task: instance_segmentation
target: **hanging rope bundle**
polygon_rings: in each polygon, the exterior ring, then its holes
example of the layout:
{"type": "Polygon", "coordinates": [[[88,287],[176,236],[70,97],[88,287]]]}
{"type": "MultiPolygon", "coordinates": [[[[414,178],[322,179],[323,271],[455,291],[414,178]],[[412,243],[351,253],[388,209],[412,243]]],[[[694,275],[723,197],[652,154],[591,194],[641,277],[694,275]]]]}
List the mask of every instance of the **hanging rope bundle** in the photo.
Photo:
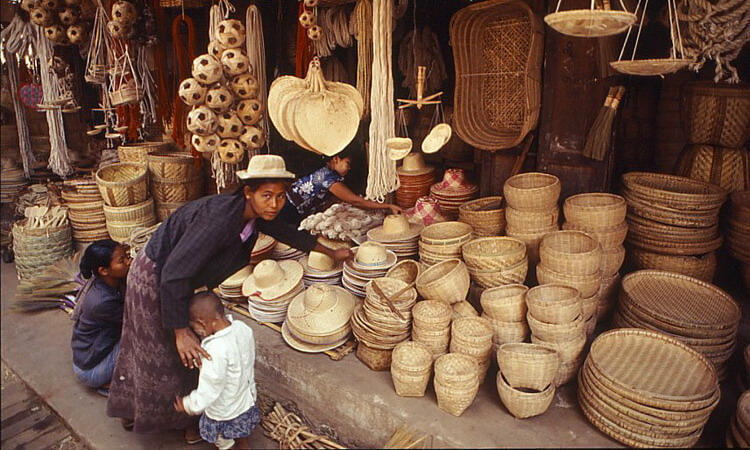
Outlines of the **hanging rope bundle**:
{"type": "Polygon", "coordinates": [[[343,5],[319,9],[317,17],[318,25],[322,28],[323,33],[320,39],[313,41],[313,45],[317,56],[322,57],[327,57],[331,55],[334,49],[338,47],[347,48],[353,45],[352,33],[348,11],[349,11],[348,5],[343,5]]]}
{"type": "MultiPolygon", "coordinates": [[[[258,92],[258,99],[265,109],[267,106],[267,81],[266,70],[265,47],[262,18],[259,10],[257,6],[253,4],[247,7],[245,29],[246,27],[246,49],[248,58],[259,87],[258,92]]],[[[266,138],[267,148],[270,148],[269,118],[267,114],[264,114],[261,120],[261,126],[266,138]]]]}
{"type": "Polygon", "coordinates": [[[416,98],[417,92],[417,67],[422,66],[428,67],[425,79],[424,92],[429,93],[439,90],[447,78],[447,74],[440,47],[436,36],[429,27],[425,26],[422,30],[418,30],[416,27],[408,33],[402,41],[399,51],[398,63],[400,71],[405,76],[401,86],[409,88],[411,98],[416,98]]]}
{"type": "Polygon", "coordinates": [[[373,23],[372,14],[372,0],[358,0],[352,15],[352,28],[354,28],[354,36],[357,41],[357,56],[358,54],[356,86],[364,101],[365,109],[364,115],[369,115],[371,82],[372,72],[372,27],[373,23]]]}
{"type": "Polygon", "coordinates": [[[368,154],[369,168],[366,197],[371,200],[384,202],[385,196],[399,187],[399,181],[396,171],[396,163],[387,156],[385,145],[386,140],[395,136],[395,117],[393,100],[394,96],[392,69],[392,46],[393,0],[373,0],[373,26],[372,30],[373,40],[372,85],[370,104],[371,108],[371,121],[369,131],[369,150],[368,154]]]}
{"type": "Polygon", "coordinates": [[[678,18],[686,23],[687,33],[684,44],[686,55],[696,61],[690,68],[697,71],[708,61],[712,60],[716,63],[714,82],[726,81],[737,84],[740,80],[736,69],[731,64],[738,56],[743,48],[750,40],[750,0],[714,0],[710,2],[706,0],[683,0],[678,7],[678,18]]]}

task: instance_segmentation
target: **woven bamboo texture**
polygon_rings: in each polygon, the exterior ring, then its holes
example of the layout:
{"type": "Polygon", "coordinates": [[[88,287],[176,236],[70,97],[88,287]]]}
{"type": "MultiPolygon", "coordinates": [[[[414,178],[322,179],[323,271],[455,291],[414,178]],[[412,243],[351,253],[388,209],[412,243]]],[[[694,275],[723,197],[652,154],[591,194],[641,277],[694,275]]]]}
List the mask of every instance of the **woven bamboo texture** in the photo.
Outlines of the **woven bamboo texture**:
{"type": "Polygon", "coordinates": [[[176,181],[153,178],[151,180],[151,192],[154,199],[157,203],[174,203],[185,202],[197,199],[202,195],[203,187],[202,178],[198,176],[190,179],[176,181]]]}
{"type": "Polygon", "coordinates": [[[13,246],[17,275],[20,280],[31,279],[38,275],[42,269],[73,253],[71,229],[69,225],[51,228],[31,228],[25,227],[25,219],[14,224],[12,228],[13,246]]]}
{"type": "Polygon", "coordinates": [[[106,206],[123,207],[143,202],[149,197],[148,184],[148,179],[145,167],[134,163],[120,163],[107,166],[98,170],[96,174],[96,182],[106,206]]]}
{"type": "Polygon", "coordinates": [[[465,203],[459,207],[459,221],[469,224],[474,229],[474,234],[478,237],[497,236],[502,234],[505,230],[506,221],[505,218],[505,212],[502,206],[502,196],[494,196],[492,197],[485,197],[465,203]]]}
{"type": "Polygon", "coordinates": [[[702,280],[702,281],[711,282],[715,274],[717,266],[717,261],[715,252],[711,252],[700,256],[678,256],[666,255],[650,252],[636,248],[633,248],[629,253],[630,260],[636,269],[654,269],[677,273],[702,280]]]}
{"type": "Polygon", "coordinates": [[[526,249],[525,244],[521,241],[513,238],[505,237],[488,237],[473,240],[467,243],[462,246],[462,253],[464,261],[470,268],[481,270],[502,270],[516,265],[526,257],[526,249]]]}
{"type": "Polygon", "coordinates": [[[577,360],[582,351],[586,343],[586,337],[583,333],[570,340],[554,341],[545,341],[534,335],[531,336],[531,343],[548,347],[556,351],[561,362],[571,362],[577,360]]]}
{"type": "Polygon", "coordinates": [[[483,291],[480,297],[480,303],[485,314],[492,319],[507,322],[519,322],[525,320],[527,309],[525,297],[529,288],[521,284],[512,284],[488,289],[483,291]]]}
{"type": "Polygon", "coordinates": [[[141,203],[129,206],[119,207],[104,206],[104,215],[108,223],[118,223],[122,224],[137,223],[143,223],[152,220],[154,213],[154,202],[151,198],[141,203]]]}
{"type": "Polygon", "coordinates": [[[461,261],[457,259],[451,259],[439,263],[431,267],[420,274],[416,281],[416,287],[419,293],[422,297],[427,299],[444,301],[450,304],[456,303],[465,300],[470,286],[470,280],[468,271],[465,264],[461,261]]]}
{"type": "Polygon", "coordinates": [[[569,222],[564,222],[562,226],[562,230],[575,230],[585,232],[598,240],[603,250],[613,248],[622,245],[626,238],[628,231],[628,223],[623,221],[623,222],[615,226],[608,228],[590,228],[584,225],[580,225],[569,222]]]}
{"type": "Polygon", "coordinates": [[[155,151],[167,151],[169,147],[169,143],[163,142],[142,142],[140,143],[136,143],[119,146],[117,151],[120,162],[126,162],[143,164],[147,164],[147,153],[155,151]]]}
{"type": "Polygon", "coordinates": [[[453,125],[458,135],[466,142],[480,149],[489,150],[507,149],[518,145],[537,124],[541,102],[542,22],[524,2],[516,0],[491,0],[463,8],[452,16],[450,27],[450,38],[453,49],[456,69],[455,108],[453,125]]]}
{"type": "Polygon", "coordinates": [[[575,288],[579,291],[582,298],[590,297],[598,291],[602,277],[600,271],[590,275],[571,275],[551,270],[541,263],[536,266],[537,278],[540,284],[561,284],[575,288]]]}
{"type": "Polygon", "coordinates": [[[161,202],[155,204],[155,211],[158,222],[162,222],[164,221],[181,206],[186,202],[181,202],[169,203],[161,202]]]}
{"type": "Polygon", "coordinates": [[[682,119],[687,138],[690,143],[715,145],[731,148],[738,148],[743,147],[750,137],[750,87],[746,85],[738,85],[718,84],[705,81],[687,83],[683,88],[682,119]]]}
{"type": "Polygon", "coordinates": [[[543,414],[549,407],[554,397],[555,390],[555,386],[550,384],[537,392],[525,392],[517,389],[509,385],[502,372],[498,372],[496,382],[499,396],[503,404],[514,417],[521,419],[537,416],[543,414]]]}
{"type": "Polygon", "coordinates": [[[556,206],[547,211],[533,211],[517,210],[509,206],[506,209],[506,217],[507,227],[514,229],[518,229],[525,230],[529,232],[543,230],[558,225],[559,219],[559,208],[556,206]]]}
{"type": "Polygon", "coordinates": [[[484,270],[476,269],[468,266],[468,270],[471,280],[481,287],[487,289],[512,284],[519,284],[525,281],[528,271],[528,260],[525,258],[512,266],[501,269],[494,269],[484,270]]]}
{"type": "Polygon", "coordinates": [[[565,201],[563,206],[565,219],[568,222],[589,229],[605,229],[614,227],[620,225],[625,219],[627,206],[624,198],[618,195],[605,193],[585,193],[568,197],[565,201]]]}
{"type": "Polygon", "coordinates": [[[554,175],[536,172],[517,174],[506,181],[503,188],[504,195],[508,206],[520,211],[537,211],[548,212],[552,209],[557,207],[557,204],[561,190],[561,184],[559,179],[554,175]]]}
{"type": "Polygon", "coordinates": [[[681,155],[675,173],[682,176],[718,185],[730,192],[747,190],[750,186],[750,159],[746,149],[731,149],[708,145],[687,145],[681,155]]]}
{"type": "Polygon", "coordinates": [[[577,231],[558,231],[546,234],[540,243],[539,252],[541,263],[553,271],[570,275],[580,276],[593,274],[600,270],[602,253],[600,245],[596,239],[585,233],[577,231]]]}
{"type": "Polygon", "coordinates": [[[500,371],[510,386],[514,388],[524,388],[542,391],[551,384],[555,377],[561,361],[556,350],[541,345],[528,343],[511,343],[500,346],[497,352],[497,360],[500,371]]]}
{"type": "Polygon", "coordinates": [[[200,177],[200,171],[194,160],[190,153],[161,152],[150,152],[147,156],[148,170],[152,182],[156,180],[163,182],[171,181],[174,182],[184,182],[188,180],[193,180],[200,177]]]}
{"type": "Polygon", "coordinates": [[[356,353],[357,358],[365,364],[369,368],[374,371],[385,371],[390,369],[391,363],[392,350],[385,350],[372,348],[361,342],[358,342],[356,353]]]}
{"type": "Polygon", "coordinates": [[[582,312],[582,304],[580,295],[577,289],[560,284],[544,284],[531,288],[526,295],[526,301],[529,314],[540,321],[552,324],[563,324],[573,322],[582,312]]]}

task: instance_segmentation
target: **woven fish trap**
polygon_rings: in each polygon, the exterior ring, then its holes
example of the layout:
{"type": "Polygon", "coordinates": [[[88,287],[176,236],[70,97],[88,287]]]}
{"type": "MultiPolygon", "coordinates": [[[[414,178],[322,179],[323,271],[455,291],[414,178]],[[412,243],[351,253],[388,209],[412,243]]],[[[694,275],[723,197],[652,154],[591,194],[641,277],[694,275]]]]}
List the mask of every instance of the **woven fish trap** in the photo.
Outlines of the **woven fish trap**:
{"type": "Polygon", "coordinates": [[[158,180],[162,182],[169,181],[176,182],[190,180],[200,177],[200,170],[193,157],[190,153],[182,153],[157,151],[147,154],[147,159],[149,175],[152,180],[158,180]]]}
{"type": "Polygon", "coordinates": [[[104,205],[104,215],[107,223],[121,224],[140,223],[146,222],[152,220],[154,216],[154,202],[152,198],[135,205],[120,207],[113,207],[104,205]]]}
{"type": "Polygon", "coordinates": [[[555,350],[541,345],[529,343],[509,343],[499,347],[496,354],[500,371],[510,387],[532,389],[539,391],[543,390],[549,386],[555,378],[560,362],[559,356],[555,350]]]}
{"type": "Polygon", "coordinates": [[[598,291],[602,277],[599,271],[594,274],[588,275],[574,275],[566,274],[550,270],[543,264],[541,263],[536,266],[536,272],[537,278],[540,284],[561,284],[575,288],[579,291],[582,298],[590,297],[598,291]]]}
{"type": "Polygon", "coordinates": [[[528,309],[528,313],[540,321],[552,324],[565,324],[573,321],[582,314],[582,305],[580,293],[575,288],[560,284],[544,284],[531,288],[526,295],[526,301],[528,309]]]}
{"type": "Polygon", "coordinates": [[[541,102],[541,75],[543,30],[541,21],[525,3],[520,1],[491,0],[463,8],[452,16],[450,27],[450,39],[455,58],[456,79],[455,96],[457,100],[454,111],[453,125],[457,133],[464,141],[477,148],[487,150],[507,149],[518,145],[537,124],[541,102]]]}
{"type": "Polygon", "coordinates": [[[524,258],[514,265],[503,269],[498,269],[482,270],[469,267],[468,270],[471,280],[481,287],[487,289],[512,284],[519,284],[525,281],[528,271],[528,260],[524,258]]]}
{"type": "Polygon", "coordinates": [[[555,272],[580,276],[593,274],[600,270],[602,253],[601,248],[597,240],[584,232],[576,231],[556,231],[545,235],[539,244],[539,253],[541,262],[547,268],[555,272]]]}
{"type": "Polygon", "coordinates": [[[606,229],[618,226],[624,222],[627,210],[627,206],[624,198],[618,195],[605,193],[585,193],[568,197],[563,204],[564,215],[567,222],[589,229],[606,229]]]}
{"type": "Polygon", "coordinates": [[[496,236],[500,235],[504,232],[506,223],[505,216],[505,211],[502,207],[503,196],[493,196],[491,197],[485,197],[465,203],[459,207],[459,221],[469,224],[473,228],[474,233],[477,237],[492,236],[496,236]]]}
{"type": "Polygon", "coordinates": [[[420,295],[424,298],[434,300],[440,300],[450,304],[456,303],[465,300],[470,286],[470,279],[468,271],[465,264],[461,261],[457,259],[452,259],[440,262],[432,266],[420,274],[416,281],[416,287],[420,295]]]}
{"type": "Polygon", "coordinates": [[[581,333],[568,340],[548,341],[542,339],[535,335],[531,335],[531,342],[534,344],[541,345],[552,349],[556,351],[561,363],[569,363],[578,359],[582,352],[586,343],[586,338],[585,334],[581,333]]]}
{"type": "Polygon", "coordinates": [[[521,284],[512,284],[484,290],[480,297],[480,301],[484,314],[493,319],[508,322],[517,322],[525,320],[527,309],[525,298],[529,288],[521,284]]]}
{"type": "Polygon", "coordinates": [[[141,165],[134,163],[117,163],[102,168],[97,171],[95,177],[105,205],[109,206],[120,207],[132,205],[140,203],[146,200],[149,196],[148,183],[148,178],[146,168],[141,165]]]}
{"type": "Polygon", "coordinates": [[[168,150],[170,144],[165,142],[147,142],[134,143],[122,145],[117,148],[117,151],[120,162],[127,162],[132,163],[147,164],[147,156],[149,152],[164,152],[168,150]]]}
{"type": "Polygon", "coordinates": [[[537,416],[543,414],[550,406],[554,397],[555,387],[553,384],[549,384],[543,388],[528,391],[512,387],[505,378],[501,370],[497,375],[496,381],[498,393],[501,401],[512,415],[517,418],[522,419],[537,416]]]}
{"type": "Polygon", "coordinates": [[[750,86],[743,84],[734,85],[726,84],[718,84],[708,81],[689,82],[683,86],[682,105],[681,109],[683,125],[688,141],[694,144],[706,144],[732,148],[741,148],[750,138],[750,86]]]}
{"type": "Polygon", "coordinates": [[[706,145],[687,145],[683,151],[677,164],[675,174],[718,185],[730,192],[747,190],[750,186],[750,158],[746,149],[732,149],[706,145]]]}
{"type": "Polygon", "coordinates": [[[552,342],[567,341],[572,340],[584,333],[584,320],[580,315],[574,320],[568,323],[556,324],[549,323],[538,320],[529,312],[526,317],[532,334],[545,341],[552,342]]]}
{"type": "Polygon", "coordinates": [[[517,174],[506,181],[503,188],[505,198],[508,206],[521,211],[541,211],[546,212],[556,208],[561,189],[560,179],[553,175],[536,172],[517,174]]]}
{"type": "Polygon", "coordinates": [[[203,181],[201,175],[188,179],[175,181],[151,178],[151,192],[154,199],[157,203],[172,203],[185,202],[197,199],[202,195],[203,189],[203,181]]]}
{"type": "Polygon", "coordinates": [[[12,242],[18,279],[23,280],[32,279],[38,275],[42,269],[73,253],[71,227],[67,225],[57,227],[31,228],[26,226],[26,218],[14,223],[11,232],[13,238],[12,242]]]}
{"type": "Polygon", "coordinates": [[[628,223],[625,221],[610,228],[591,228],[568,222],[564,222],[562,226],[562,230],[573,230],[585,232],[596,239],[600,244],[603,250],[614,248],[623,244],[628,232],[628,223]]]}
{"type": "Polygon", "coordinates": [[[482,270],[502,270],[516,265],[526,257],[526,245],[520,240],[508,237],[487,237],[472,240],[462,246],[462,254],[464,262],[471,268],[482,270]]]}
{"type": "Polygon", "coordinates": [[[506,343],[512,343],[523,342],[527,340],[529,336],[530,330],[525,318],[521,321],[515,322],[510,322],[494,319],[482,313],[482,317],[488,320],[493,330],[493,343],[496,347],[506,343]]]}
{"type": "Polygon", "coordinates": [[[548,211],[533,211],[517,210],[509,206],[506,209],[506,215],[507,227],[514,229],[520,229],[529,232],[547,229],[558,225],[559,217],[559,209],[556,205],[548,211]]]}
{"type": "Polygon", "coordinates": [[[658,206],[662,205],[668,207],[684,210],[709,210],[720,207],[726,199],[728,192],[719,186],[704,182],[680,176],[643,172],[631,172],[623,175],[622,180],[625,187],[641,199],[653,201],[658,206]]]}

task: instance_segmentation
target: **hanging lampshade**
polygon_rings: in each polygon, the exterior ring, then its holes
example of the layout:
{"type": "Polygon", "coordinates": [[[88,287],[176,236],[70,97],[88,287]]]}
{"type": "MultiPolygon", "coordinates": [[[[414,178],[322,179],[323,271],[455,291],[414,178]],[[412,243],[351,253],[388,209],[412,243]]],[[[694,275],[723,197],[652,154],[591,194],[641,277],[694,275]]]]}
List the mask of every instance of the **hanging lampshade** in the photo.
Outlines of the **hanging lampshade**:
{"type": "Polygon", "coordinates": [[[616,10],[611,8],[610,0],[604,0],[601,8],[597,8],[597,0],[591,0],[591,5],[589,9],[581,9],[560,11],[562,0],[559,0],[555,12],[545,16],[544,20],[550,27],[563,34],[571,36],[589,38],[610,36],[622,33],[627,30],[636,22],[637,18],[635,14],[628,11],[622,0],[620,2],[621,10],[616,10]]]}

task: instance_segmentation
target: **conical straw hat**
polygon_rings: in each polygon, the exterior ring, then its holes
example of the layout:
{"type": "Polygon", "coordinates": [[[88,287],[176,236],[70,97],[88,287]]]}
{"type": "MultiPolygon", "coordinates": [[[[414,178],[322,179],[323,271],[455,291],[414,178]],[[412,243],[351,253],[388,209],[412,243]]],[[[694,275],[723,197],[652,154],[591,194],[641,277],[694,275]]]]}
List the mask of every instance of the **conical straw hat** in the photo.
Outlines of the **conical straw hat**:
{"type": "Polygon", "coordinates": [[[304,292],[296,296],[290,303],[287,312],[287,320],[293,324],[294,328],[306,334],[317,336],[324,335],[338,330],[348,322],[353,312],[356,302],[352,294],[343,288],[322,283],[317,283],[312,285],[304,292]]]}

